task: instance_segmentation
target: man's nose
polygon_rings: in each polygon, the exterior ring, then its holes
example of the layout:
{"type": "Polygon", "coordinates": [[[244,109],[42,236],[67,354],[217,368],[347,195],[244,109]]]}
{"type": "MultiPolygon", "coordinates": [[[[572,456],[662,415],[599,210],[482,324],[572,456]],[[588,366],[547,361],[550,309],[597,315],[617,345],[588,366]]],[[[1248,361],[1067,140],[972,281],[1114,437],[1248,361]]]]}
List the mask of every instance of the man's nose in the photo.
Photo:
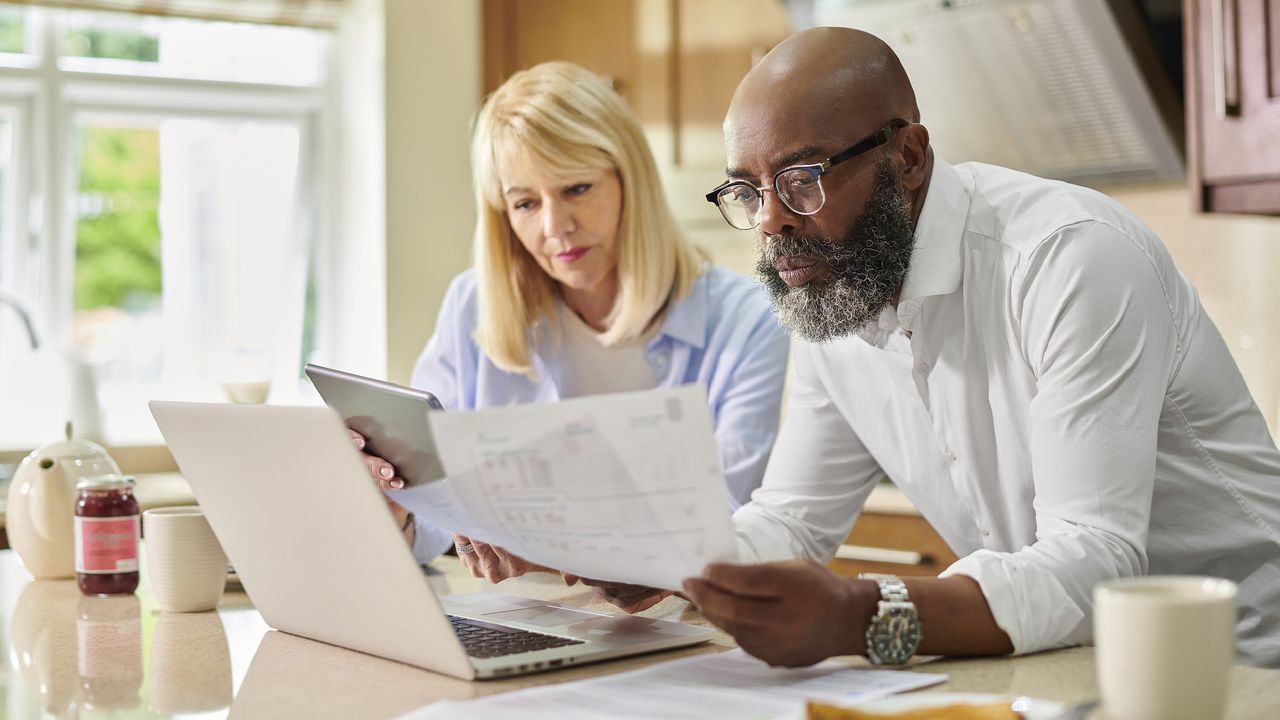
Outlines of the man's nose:
{"type": "Polygon", "coordinates": [[[803,222],[803,217],[797,214],[785,205],[775,191],[765,191],[763,195],[759,212],[759,224],[758,229],[766,236],[793,234],[803,222]]]}

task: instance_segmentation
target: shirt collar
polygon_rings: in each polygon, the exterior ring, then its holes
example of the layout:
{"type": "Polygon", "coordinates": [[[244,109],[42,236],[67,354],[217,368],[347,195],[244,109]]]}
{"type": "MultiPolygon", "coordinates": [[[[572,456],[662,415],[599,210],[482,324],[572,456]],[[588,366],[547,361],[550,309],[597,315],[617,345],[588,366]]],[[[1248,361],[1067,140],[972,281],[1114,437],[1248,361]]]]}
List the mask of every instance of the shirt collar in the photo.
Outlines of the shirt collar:
{"type": "Polygon", "coordinates": [[[950,165],[936,156],[926,196],[916,228],[914,252],[902,290],[896,312],[898,321],[905,330],[911,331],[924,297],[953,293],[960,287],[962,275],[961,239],[964,233],[971,197],[971,191],[964,178],[950,165]]]}

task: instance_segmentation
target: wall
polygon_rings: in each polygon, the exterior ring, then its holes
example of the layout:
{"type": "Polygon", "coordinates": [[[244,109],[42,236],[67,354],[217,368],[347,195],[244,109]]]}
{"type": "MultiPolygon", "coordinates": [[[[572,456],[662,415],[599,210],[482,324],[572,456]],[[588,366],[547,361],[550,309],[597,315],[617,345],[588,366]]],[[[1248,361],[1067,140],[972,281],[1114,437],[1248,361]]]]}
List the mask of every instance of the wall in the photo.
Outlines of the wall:
{"type": "Polygon", "coordinates": [[[481,99],[481,17],[479,0],[428,2],[421,0],[386,0],[386,178],[387,376],[392,382],[408,383],[415,360],[432,331],[443,293],[452,277],[469,265],[474,216],[467,145],[471,118],[481,99]]]}
{"type": "Polygon", "coordinates": [[[1280,218],[1202,214],[1192,212],[1190,191],[1182,184],[1098,188],[1136,213],[1161,236],[1179,268],[1198,287],[1203,305],[1226,339],[1256,401],[1267,420],[1273,437],[1280,437],[1280,289],[1276,280],[1280,272],[1280,218]]]}

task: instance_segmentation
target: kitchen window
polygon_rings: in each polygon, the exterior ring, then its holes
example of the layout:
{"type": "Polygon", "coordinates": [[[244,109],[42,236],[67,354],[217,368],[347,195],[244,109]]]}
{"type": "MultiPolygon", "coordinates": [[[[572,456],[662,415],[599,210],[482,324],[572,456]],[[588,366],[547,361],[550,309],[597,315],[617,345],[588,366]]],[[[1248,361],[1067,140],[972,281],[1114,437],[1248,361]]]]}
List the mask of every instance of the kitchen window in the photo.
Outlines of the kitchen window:
{"type": "MultiPolygon", "coordinates": [[[[112,444],[154,444],[160,439],[145,403],[161,397],[223,402],[230,390],[247,384],[289,401],[300,392],[301,368],[324,329],[316,308],[338,306],[321,295],[314,268],[332,266],[316,255],[327,247],[322,231],[332,219],[332,203],[321,202],[335,141],[322,137],[333,102],[330,85],[333,33],[317,29],[0,4],[0,292],[28,309],[50,363],[35,361],[18,314],[0,305],[0,376],[0,392],[34,392],[33,385],[68,386],[66,367],[87,367],[96,383],[104,438],[112,444]]],[[[0,412],[0,451],[48,442],[47,425],[29,428],[23,417],[51,409],[18,406],[0,412]]],[[[52,405],[74,402],[74,397],[57,397],[52,405]]]]}

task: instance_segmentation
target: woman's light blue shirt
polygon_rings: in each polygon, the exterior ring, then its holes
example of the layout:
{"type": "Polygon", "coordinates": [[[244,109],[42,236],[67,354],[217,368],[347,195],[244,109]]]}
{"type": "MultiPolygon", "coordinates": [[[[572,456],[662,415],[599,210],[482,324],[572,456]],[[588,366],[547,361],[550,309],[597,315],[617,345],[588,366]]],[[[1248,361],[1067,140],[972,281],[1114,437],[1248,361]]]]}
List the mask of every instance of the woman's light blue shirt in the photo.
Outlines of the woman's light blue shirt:
{"type": "MultiPolygon", "coordinates": [[[[759,486],[777,432],[788,351],[788,338],[775,319],[764,289],[752,280],[724,268],[711,267],[693,283],[690,291],[667,311],[660,328],[645,346],[646,356],[660,388],[698,382],[706,389],[732,509],[748,501],[752,491],[759,486]]],[[[478,317],[475,270],[466,270],[452,281],[442,305],[435,331],[416,364],[411,385],[434,393],[447,410],[466,410],[526,403],[559,401],[563,360],[550,332],[540,332],[541,344],[533,349],[531,360],[537,378],[501,370],[490,361],[473,339],[478,317]]],[[[420,520],[413,551],[421,563],[445,551],[452,542],[448,532],[420,520]]]]}

